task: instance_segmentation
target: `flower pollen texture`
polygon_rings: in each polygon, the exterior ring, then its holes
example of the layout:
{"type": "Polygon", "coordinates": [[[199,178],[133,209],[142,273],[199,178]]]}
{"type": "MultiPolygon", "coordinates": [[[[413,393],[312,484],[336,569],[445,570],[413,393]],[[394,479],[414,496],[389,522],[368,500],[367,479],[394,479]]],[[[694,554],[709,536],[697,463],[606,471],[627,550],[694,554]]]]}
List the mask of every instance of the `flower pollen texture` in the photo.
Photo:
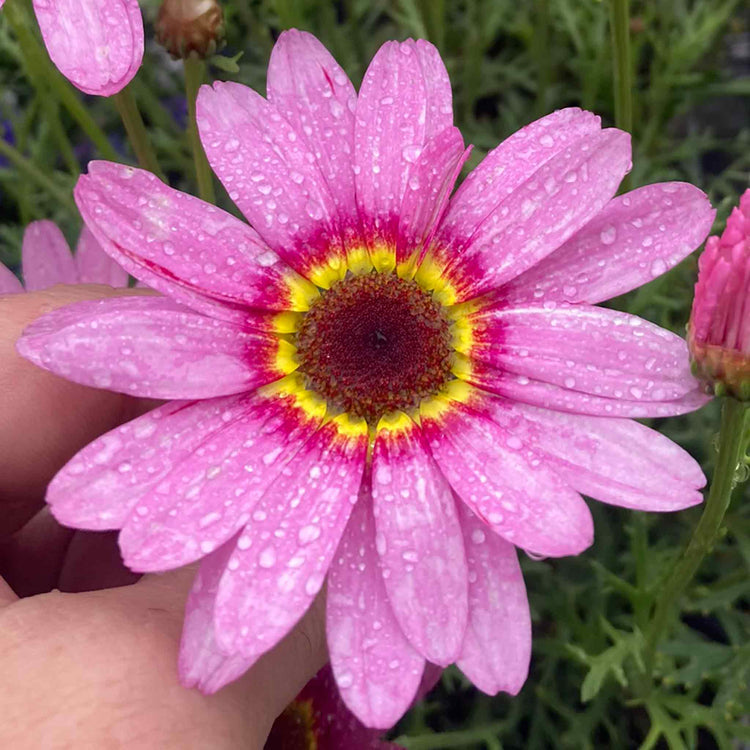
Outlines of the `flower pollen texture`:
{"type": "Polygon", "coordinates": [[[423,398],[437,394],[451,376],[451,355],[449,322],[439,305],[413,281],[390,274],[372,272],[366,275],[349,277],[335,283],[307,312],[296,336],[297,355],[301,371],[309,382],[309,387],[323,397],[336,409],[361,417],[374,427],[384,414],[396,410],[415,410],[423,398]]]}
{"type": "Polygon", "coordinates": [[[384,43],[370,63],[358,92],[327,49],[309,33],[283,31],[270,54],[266,97],[236,82],[216,82],[199,90],[195,116],[208,162],[247,221],[170,187],[149,172],[110,162],[92,161],[73,192],[81,214],[103,250],[143,284],[160,293],[81,302],[45,315],[26,329],[16,348],[37,365],[76,382],[167,402],[85,446],[50,482],[46,499],[55,517],[66,525],[94,530],[117,529],[124,562],[137,572],[163,571],[201,561],[186,606],[178,668],[182,683],[212,693],[240,676],[293,629],[325,587],[326,636],[333,678],[348,709],[368,728],[390,728],[412,704],[428,666],[454,664],[485,693],[517,693],[527,677],[531,650],[531,618],[517,550],[550,557],[579,554],[593,542],[593,521],[586,497],[635,510],[675,511],[701,502],[705,477],[689,453],[635,419],[683,414],[709,400],[690,370],[686,341],[645,320],[597,304],[635,289],[677,264],[705,239],[715,214],[703,192],[679,182],[648,185],[618,196],[620,182],[631,166],[630,136],[577,107],[556,111],[525,127],[498,145],[455,187],[470,153],[453,121],[451,82],[436,47],[423,40],[384,43]]]}

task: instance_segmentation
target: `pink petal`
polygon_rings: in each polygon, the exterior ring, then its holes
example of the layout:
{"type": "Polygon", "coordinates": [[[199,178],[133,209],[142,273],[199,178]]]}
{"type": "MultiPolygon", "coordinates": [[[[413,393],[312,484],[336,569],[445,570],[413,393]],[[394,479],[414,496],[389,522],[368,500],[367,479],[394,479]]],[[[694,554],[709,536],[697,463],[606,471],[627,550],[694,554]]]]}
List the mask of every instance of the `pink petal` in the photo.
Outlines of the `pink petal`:
{"type": "Polygon", "coordinates": [[[31,222],[24,232],[22,247],[22,273],[27,291],[38,291],[59,284],[74,284],[78,281],[76,267],[67,242],[61,231],[54,222],[47,220],[31,222]]]}
{"type": "Polygon", "coordinates": [[[448,205],[450,194],[464,164],[470,155],[471,147],[464,149],[463,139],[458,128],[449,127],[429,140],[416,163],[410,169],[407,189],[400,209],[397,256],[399,262],[407,260],[414,250],[426,248],[448,205]]]}
{"type": "MultiPolygon", "coordinates": [[[[293,704],[297,707],[309,706],[318,750],[403,750],[402,746],[382,741],[383,730],[369,728],[360,722],[347,708],[340,696],[330,664],[326,664],[298,695],[293,704]]],[[[298,737],[299,728],[295,721],[286,721],[283,713],[273,728],[266,747],[278,750],[286,750],[299,744],[293,738],[298,737]]]]}
{"type": "Polygon", "coordinates": [[[449,78],[438,52],[431,44],[423,40],[402,42],[386,42],[374,56],[364,76],[357,103],[355,134],[355,159],[357,202],[372,246],[381,241],[391,242],[395,240],[400,208],[414,164],[430,139],[452,125],[452,96],[449,78]]]}
{"type": "Polygon", "coordinates": [[[291,30],[282,32],[272,51],[267,74],[268,98],[290,123],[309,151],[315,155],[320,170],[337,208],[341,230],[352,229],[352,221],[356,214],[353,163],[354,133],[356,93],[346,74],[323,45],[312,35],[304,31],[291,30]]]}
{"type": "Polygon", "coordinates": [[[604,398],[637,402],[658,402],[678,400],[694,391],[698,384],[690,371],[687,347],[682,338],[638,317],[608,309],[585,305],[553,308],[539,306],[493,310],[476,318],[475,346],[471,348],[471,357],[502,371],[571,390],[604,398]]]}
{"type": "Polygon", "coordinates": [[[84,225],[80,234],[76,250],[75,259],[80,283],[99,283],[118,288],[127,288],[129,279],[128,273],[106,254],[92,232],[84,225]]]}
{"type": "Polygon", "coordinates": [[[247,412],[247,396],[242,395],[196,402],[171,402],[113,430],[94,441],[77,453],[57,474],[49,485],[46,499],[58,521],[65,525],[94,530],[120,529],[138,500],[155,486],[176,467],[191,457],[204,441],[228,422],[247,412]]]}
{"type": "Polygon", "coordinates": [[[568,414],[517,404],[512,407],[530,422],[530,431],[537,445],[555,466],[559,476],[578,491],[607,503],[644,511],[673,511],[701,503],[702,497],[699,489],[705,486],[706,480],[697,462],[685,451],[663,435],[634,421],[568,414]]]}
{"type": "Polygon", "coordinates": [[[15,275],[15,274],[2,264],[0,264],[0,294],[12,294],[24,292],[24,289],[21,283],[15,275]]]}
{"type": "Polygon", "coordinates": [[[623,294],[659,276],[678,263],[703,242],[713,222],[715,213],[703,192],[689,184],[673,182],[649,185],[613,199],[598,215],[556,251],[510,282],[502,291],[503,299],[513,304],[544,300],[596,303],[623,294]]]}
{"type": "Polygon", "coordinates": [[[527,678],[531,653],[532,628],[529,607],[523,577],[514,546],[488,530],[484,524],[464,506],[459,508],[469,571],[469,622],[457,665],[471,682],[484,692],[493,695],[500,691],[517,694],[527,678]]]}
{"type": "Polygon", "coordinates": [[[378,548],[386,590],[395,615],[404,633],[416,650],[431,662],[444,666],[451,664],[460,651],[467,620],[467,575],[462,536],[452,492],[430,455],[415,424],[408,433],[389,430],[384,419],[378,427],[372,458],[372,489],[378,548]]]}
{"type": "Polygon", "coordinates": [[[107,96],[117,93],[128,84],[140,67],[144,50],[144,33],[142,17],[136,0],[33,0],[33,5],[46,47],[57,68],[78,88],[86,93],[107,96]]]}
{"type": "Polygon", "coordinates": [[[170,188],[149,172],[111,163],[89,162],[89,173],[80,177],[74,192],[79,209],[85,221],[105,251],[134,276],[155,289],[209,315],[246,323],[249,308],[286,309],[291,305],[285,281],[294,274],[260,239],[250,227],[222,210],[189,195],[170,188]]]}
{"type": "Polygon", "coordinates": [[[207,317],[163,297],[134,296],[81,302],[47,314],[27,327],[17,345],[18,352],[39,366],[81,384],[144,397],[165,399],[214,397],[247,391],[283,376],[275,364],[280,340],[273,334],[243,329],[223,320],[207,317]]]}
{"type": "Polygon", "coordinates": [[[218,648],[214,632],[213,616],[216,595],[220,579],[234,548],[234,539],[204,558],[197,573],[186,604],[178,664],[181,683],[187,687],[197,687],[206,694],[213,693],[239,677],[255,662],[255,657],[249,659],[238,654],[226,654],[218,648]]]}
{"type": "Polygon", "coordinates": [[[360,499],[354,509],[330,569],[327,596],[327,639],[332,668],[343,699],[350,710],[367,726],[386,729],[395,724],[410,706],[418,689],[425,661],[408,642],[395,618],[385,590],[380,560],[375,547],[375,529],[369,487],[365,481],[360,499]]]}
{"type": "Polygon", "coordinates": [[[632,399],[603,397],[532,379],[527,376],[504,371],[479,363],[472,365],[471,373],[465,376],[467,381],[485,390],[512,400],[565,412],[611,417],[632,418],[672,416],[691,412],[704,406],[710,399],[697,384],[695,388],[677,399],[665,401],[639,401],[632,399]]]}
{"type": "Polygon", "coordinates": [[[481,223],[460,253],[451,253],[448,269],[456,271],[460,299],[468,299],[503,285],[554,251],[597,214],[613,196],[620,182],[630,167],[630,136],[622,131],[611,129],[585,136],[568,146],[540,167],[528,180],[518,187],[481,223]]]}
{"type": "MultiPolygon", "coordinates": [[[[266,491],[274,494],[280,482],[279,476],[287,467],[321,423],[319,419],[303,419],[282,400],[256,397],[248,401],[244,412],[234,417],[205,439],[190,460],[178,466],[142,496],[125,523],[119,539],[124,561],[132,569],[141,572],[166,570],[188,564],[217,548],[250,521],[250,514],[266,491]]],[[[264,513],[262,502],[252,518],[264,513]]]]}
{"type": "Polygon", "coordinates": [[[222,578],[217,597],[215,624],[220,647],[229,652],[238,651],[247,656],[260,655],[275,645],[295,624],[309,607],[320,589],[356,499],[361,481],[367,447],[366,427],[363,422],[351,433],[338,433],[337,423],[331,422],[320,430],[286,465],[281,475],[257,504],[222,578]]]}
{"type": "Polygon", "coordinates": [[[452,402],[447,412],[436,420],[427,414],[421,414],[422,427],[437,464],[462,501],[496,533],[517,546],[536,554],[555,557],[578,554],[593,542],[593,524],[587,505],[579,495],[558,478],[551,466],[544,464],[542,453],[510,424],[501,426],[472,409],[452,402]]]}
{"type": "MultiPolygon", "coordinates": [[[[230,197],[272,249],[296,270],[304,275],[317,263],[329,258],[332,248],[343,252],[343,243],[336,218],[337,206],[314,154],[277,107],[246,86],[236,83],[218,82],[212,87],[202,86],[197,101],[197,117],[202,142],[211,166],[228,191],[230,197]]],[[[323,133],[312,133],[314,141],[325,137],[323,133]]]]}
{"type": "Polygon", "coordinates": [[[530,178],[543,165],[570,145],[585,136],[596,134],[600,129],[600,119],[591,113],[574,108],[560,110],[530,124],[516,132],[491,151],[479,165],[466,178],[451,201],[439,234],[439,244],[462,248],[482,222],[514,191],[530,178]]]}

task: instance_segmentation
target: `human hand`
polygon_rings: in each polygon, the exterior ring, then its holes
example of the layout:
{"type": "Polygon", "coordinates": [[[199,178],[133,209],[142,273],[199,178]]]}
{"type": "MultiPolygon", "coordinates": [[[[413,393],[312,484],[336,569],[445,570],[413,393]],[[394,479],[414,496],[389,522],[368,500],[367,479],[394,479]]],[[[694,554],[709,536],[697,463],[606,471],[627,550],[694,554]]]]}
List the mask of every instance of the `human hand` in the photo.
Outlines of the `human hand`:
{"type": "Polygon", "coordinates": [[[139,579],[121,565],[114,533],[74,532],[59,526],[43,508],[44,489],[56,471],[78,450],[94,438],[150,408],[153,403],[70,383],[33,366],[15,353],[15,343],[23,328],[46,311],[75,301],[125,293],[98,286],[71,286],[0,298],[0,666],[4,674],[0,692],[0,746],[20,748],[112,747],[135,748],[261,748],[275,718],[325,662],[324,612],[320,598],[290,635],[260,660],[241,679],[210,697],[180,686],[177,673],[177,657],[184,606],[194,571],[189,568],[139,579]]]}

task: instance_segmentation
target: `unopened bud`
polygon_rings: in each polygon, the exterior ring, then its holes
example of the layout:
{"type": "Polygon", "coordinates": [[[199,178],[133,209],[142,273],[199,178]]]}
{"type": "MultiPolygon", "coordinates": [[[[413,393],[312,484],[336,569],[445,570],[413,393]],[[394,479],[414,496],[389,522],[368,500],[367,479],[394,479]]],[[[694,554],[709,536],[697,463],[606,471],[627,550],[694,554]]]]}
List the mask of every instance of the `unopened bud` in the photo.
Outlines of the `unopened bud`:
{"type": "Polygon", "coordinates": [[[164,0],[159,11],[156,24],[157,40],[165,47],[172,57],[185,59],[191,56],[205,59],[216,53],[223,40],[224,32],[224,22],[222,8],[217,0],[164,0]]]}
{"type": "Polygon", "coordinates": [[[739,207],[735,208],[729,218],[724,233],[719,237],[710,237],[699,260],[699,273],[688,331],[688,340],[694,373],[715,395],[730,395],[742,401],[750,401],[750,189],[742,196],[739,207]]]}

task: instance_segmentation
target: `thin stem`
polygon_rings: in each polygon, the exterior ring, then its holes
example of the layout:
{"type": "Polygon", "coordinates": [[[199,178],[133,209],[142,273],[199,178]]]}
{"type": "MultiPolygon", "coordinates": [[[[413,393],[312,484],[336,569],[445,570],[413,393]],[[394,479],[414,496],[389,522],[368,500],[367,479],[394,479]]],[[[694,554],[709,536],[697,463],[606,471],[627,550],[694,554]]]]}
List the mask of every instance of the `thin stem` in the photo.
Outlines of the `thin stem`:
{"type": "Polygon", "coordinates": [[[687,547],[670,572],[660,589],[658,599],[646,638],[645,659],[646,669],[650,675],[652,671],[655,651],[676,604],[695,574],[703,560],[715,544],[736,483],[736,472],[745,448],[745,421],[748,405],[731,398],[725,398],[722,410],[717,462],[712,483],[702,516],[693,533],[687,547]]]}
{"type": "Polygon", "coordinates": [[[5,157],[31,180],[48,193],[53,199],[66,206],[75,212],[76,208],[72,195],[57,185],[41,170],[34,164],[3,139],[0,139],[0,155],[5,157]]]}
{"type": "Polygon", "coordinates": [[[541,117],[548,112],[547,104],[548,94],[551,82],[550,35],[549,0],[534,0],[534,29],[532,41],[532,50],[536,61],[537,75],[537,87],[536,108],[537,116],[541,117]]]}
{"type": "Polygon", "coordinates": [[[499,733],[507,728],[507,722],[501,721],[467,730],[462,730],[433,734],[408,737],[404,736],[394,740],[408,750],[436,750],[452,748],[462,748],[475,743],[486,742],[490,738],[495,738],[499,733]]]}
{"type": "Polygon", "coordinates": [[[129,140],[140,166],[163,178],[155,153],[152,148],[148,134],[136,102],[129,85],[112,97],[124,124],[129,140]]]}
{"type": "Polygon", "coordinates": [[[198,188],[200,198],[210,203],[215,203],[215,196],[212,173],[201,142],[196,119],[196,100],[199,88],[203,81],[205,70],[205,62],[196,58],[189,58],[184,60],[185,85],[188,109],[188,133],[192,150],[198,188]]]}
{"type": "Polygon", "coordinates": [[[3,11],[18,41],[26,66],[27,74],[39,92],[42,99],[50,95],[57,99],[84,131],[103,157],[112,160],[118,160],[118,154],[111,145],[103,131],[97,124],[70,85],[52,64],[31,28],[28,14],[18,0],[6,4],[3,11]]]}
{"type": "MultiPolygon", "coordinates": [[[[629,0],[611,0],[611,35],[614,53],[614,70],[615,120],[617,127],[631,134],[633,127],[633,74],[630,45],[630,29],[629,0]]],[[[625,177],[621,189],[626,190],[629,185],[629,178],[625,177]]]]}

